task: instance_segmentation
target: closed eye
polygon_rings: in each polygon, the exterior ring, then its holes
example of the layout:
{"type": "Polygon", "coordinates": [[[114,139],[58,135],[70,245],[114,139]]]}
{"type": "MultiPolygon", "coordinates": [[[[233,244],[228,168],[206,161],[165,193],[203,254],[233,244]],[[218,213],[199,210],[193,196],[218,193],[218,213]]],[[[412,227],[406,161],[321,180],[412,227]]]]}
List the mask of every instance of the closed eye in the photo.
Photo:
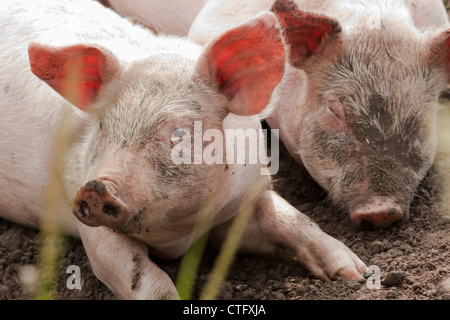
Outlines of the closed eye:
{"type": "Polygon", "coordinates": [[[330,116],[336,121],[340,124],[342,124],[344,120],[340,112],[336,110],[336,108],[331,107],[327,107],[327,111],[330,116]]]}
{"type": "Polygon", "coordinates": [[[332,105],[328,105],[327,107],[327,111],[333,116],[340,120],[344,120],[342,116],[342,112],[336,107],[332,105]]]}

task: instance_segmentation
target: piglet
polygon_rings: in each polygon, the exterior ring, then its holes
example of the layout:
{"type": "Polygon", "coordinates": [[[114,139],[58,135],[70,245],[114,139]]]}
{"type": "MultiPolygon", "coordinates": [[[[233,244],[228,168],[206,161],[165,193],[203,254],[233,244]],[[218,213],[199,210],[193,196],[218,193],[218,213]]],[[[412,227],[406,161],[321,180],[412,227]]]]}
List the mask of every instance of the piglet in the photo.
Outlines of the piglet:
{"type": "Polygon", "coordinates": [[[408,220],[410,203],[419,184],[433,163],[436,149],[436,124],[439,94],[447,88],[450,60],[449,47],[450,43],[448,18],[442,0],[396,0],[390,1],[368,0],[209,0],[194,21],[189,33],[189,38],[204,46],[209,39],[264,10],[270,10],[276,14],[283,29],[288,48],[289,64],[281,84],[276,89],[271,104],[276,110],[267,120],[269,127],[280,130],[280,138],[294,159],[305,167],[312,176],[327,192],[337,206],[348,212],[352,221],[360,228],[386,228],[408,220]]]}
{"type": "Polygon", "coordinates": [[[178,297],[176,289],[168,275],[149,259],[149,254],[168,259],[181,257],[194,241],[209,231],[211,244],[220,245],[236,215],[243,210],[252,210],[253,214],[243,237],[242,250],[254,253],[275,253],[282,245],[293,249],[303,264],[315,275],[325,281],[338,278],[358,279],[365,270],[365,264],[342,243],[321,231],[318,226],[272,191],[270,175],[262,174],[267,168],[262,161],[239,163],[215,161],[177,162],[192,151],[193,156],[210,145],[211,139],[195,140],[196,135],[223,134],[228,130],[261,130],[258,113],[264,110],[285,72],[286,54],[280,26],[273,13],[265,12],[217,36],[204,48],[185,39],[156,36],[148,30],[133,24],[96,2],[89,0],[31,1],[3,1],[0,6],[0,31],[2,35],[0,57],[0,214],[2,218],[36,228],[44,216],[46,192],[52,173],[56,147],[60,143],[59,128],[73,133],[66,142],[63,169],[58,174],[66,196],[58,199],[58,222],[62,231],[72,236],[81,238],[94,273],[122,299],[170,299],[178,297]]]}
{"type": "Polygon", "coordinates": [[[144,25],[148,26],[157,32],[181,36],[186,36],[193,21],[207,0],[172,0],[168,1],[164,0],[101,0],[100,2],[106,6],[110,7],[125,17],[137,20],[144,25]]]}

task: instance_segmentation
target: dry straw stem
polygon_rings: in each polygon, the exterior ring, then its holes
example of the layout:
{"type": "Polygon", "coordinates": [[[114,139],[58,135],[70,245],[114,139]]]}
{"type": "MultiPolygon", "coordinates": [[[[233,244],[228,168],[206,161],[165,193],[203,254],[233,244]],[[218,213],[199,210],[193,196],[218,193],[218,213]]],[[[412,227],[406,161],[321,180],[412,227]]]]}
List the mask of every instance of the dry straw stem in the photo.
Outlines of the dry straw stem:
{"type": "Polygon", "coordinates": [[[65,121],[62,121],[56,133],[58,138],[55,147],[55,156],[53,168],[46,195],[45,204],[45,211],[41,219],[40,232],[40,249],[38,266],[39,272],[39,287],[36,299],[54,299],[53,290],[54,277],[57,271],[57,264],[60,258],[60,253],[64,242],[58,226],[59,200],[65,197],[62,179],[64,172],[64,152],[66,143],[69,139],[69,134],[64,125],[65,121]]]}
{"type": "MultiPolygon", "coordinates": [[[[55,299],[53,287],[57,279],[55,279],[58,269],[58,264],[64,243],[64,238],[59,229],[58,223],[60,214],[65,214],[59,210],[60,201],[67,196],[64,192],[65,188],[63,180],[66,160],[65,157],[67,145],[73,134],[66,111],[61,113],[65,115],[60,121],[59,125],[55,133],[53,154],[54,156],[51,175],[49,181],[45,201],[45,210],[40,222],[40,247],[38,263],[38,291],[35,298],[39,300],[55,299]]],[[[76,101],[72,97],[78,98],[78,91],[75,87],[79,82],[81,70],[73,66],[68,72],[69,77],[65,80],[69,83],[66,94],[70,95],[68,101],[76,101]]]]}

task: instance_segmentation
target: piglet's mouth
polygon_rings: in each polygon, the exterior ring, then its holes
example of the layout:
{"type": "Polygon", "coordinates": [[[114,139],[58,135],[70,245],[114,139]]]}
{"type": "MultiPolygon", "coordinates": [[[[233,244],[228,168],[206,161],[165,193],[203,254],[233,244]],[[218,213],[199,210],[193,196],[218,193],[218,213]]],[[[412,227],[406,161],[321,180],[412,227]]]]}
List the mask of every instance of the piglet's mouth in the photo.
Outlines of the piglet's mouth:
{"type": "MultiPolygon", "coordinates": [[[[146,209],[142,209],[124,224],[115,229],[114,231],[119,234],[127,235],[136,234],[140,234],[143,230],[143,218],[145,214],[146,209]]],[[[148,233],[151,229],[147,227],[144,231],[148,233]]]]}

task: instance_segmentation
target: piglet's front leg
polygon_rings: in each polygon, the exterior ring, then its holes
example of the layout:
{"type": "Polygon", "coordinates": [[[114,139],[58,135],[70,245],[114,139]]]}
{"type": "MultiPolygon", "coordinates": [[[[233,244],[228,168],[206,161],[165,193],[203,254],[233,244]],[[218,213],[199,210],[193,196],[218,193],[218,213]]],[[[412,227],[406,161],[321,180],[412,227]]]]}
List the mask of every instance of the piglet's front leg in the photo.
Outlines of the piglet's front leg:
{"type": "MultiPolygon", "coordinates": [[[[347,247],[341,242],[323,232],[313,221],[293,207],[274,191],[268,190],[263,193],[256,204],[255,211],[242,240],[241,250],[249,253],[262,254],[273,254],[278,251],[280,245],[293,249],[302,264],[312,272],[315,276],[324,281],[335,280],[341,278],[352,280],[360,279],[366,270],[366,265],[347,247]]],[[[215,230],[215,242],[222,237],[226,236],[227,228],[224,226],[215,230]]]]}
{"type": "Polygon", "coordinates": [[[144,299],[155,300],[178,299],[179,297],[175,287],[172,281],[168,275],[149,259],[146,245],[133,238],[118,234],[104,227],[99,227],[93,228],[80,224],[79,230],[81,239],[95,275],[103,282],[121,299],[129,299],[137,300],[144,299]]]}

